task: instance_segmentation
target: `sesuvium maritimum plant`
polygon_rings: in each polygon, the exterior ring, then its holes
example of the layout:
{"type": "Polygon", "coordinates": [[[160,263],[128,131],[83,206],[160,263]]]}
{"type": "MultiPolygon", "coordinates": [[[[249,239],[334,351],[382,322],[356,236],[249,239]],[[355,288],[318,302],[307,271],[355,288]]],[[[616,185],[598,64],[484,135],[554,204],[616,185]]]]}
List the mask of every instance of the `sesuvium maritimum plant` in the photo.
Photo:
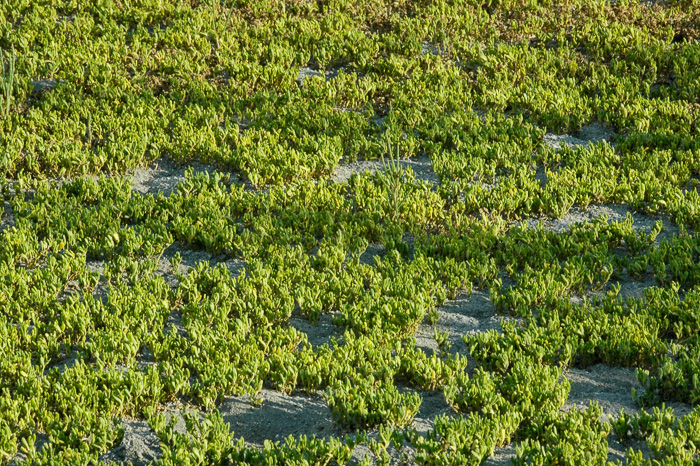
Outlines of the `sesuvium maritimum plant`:
{"type": "MultiPolygon", "coordinates": [[[[598,407],[562,413],[570,388],[562,370],[599,364],[637,369],[640,408],[675,402],[697,405],[700,398],[700,269],[697,265],[698,234],[638,234],[638,224],[600,217],[559,232],[512,221],[567,213],[570,206],[621,204],[645,214],[663,214],[694,232],[700,227],[700,193],[692,184],[700,168],[694,102],[700,101],[700,49],[691,38],[686,0],[651,10],[641,2],[617,2],[609,8],[568,9],[582,2],[565,0],[557,16],[545,2],[528,2],[528,29],[519,21],[504,22],[515,1],[487,0],[490,15],[449,1],[427,2],[418,22],[405,0],[391,6],[391,31],[369,35],[384,19],[372,2],[326,1],[322,10],[313,2],[163,2],[133,1],[128,16],[106,2],[76,2],[74,17],[24,14],[11,39],[2,42],[1,95],[0,183],[13,224],[0,233],[0,463],[88,464],[123,443],[124,426],[113,419],[145,419],[159,438],[162,464],[346,464],[359,442],[371,451],[366,463],[380,463],[405,440],[417,465],[474,465],[516,438],[518,464],[599,464],[607,461],[609,436],[598,407]],[[338,428],[375,434],[348,440],[291,437],[253,448],[234,438],[214,406],[229,396],[249,396],[256,407],[265,386],[287,393],[323,394],[338,428]],[[476,287],[488,295],[499,314],[522,317],[524,325],[503,321],[501,330],[470,334],[455,353],[455,329],[441,327],[434,336],[440,350],[428,356],[411,341],[422,322],[437,323],[440,303],[476,287]],[[252,191],[218,177],[189,172],[170,195],[134,195],[130,176],[84,177],[83,173],[121,173],[166,155],[184,166],[199,161],[235,171],[266,190],[252,191]],[[620,134],[615,146],[601,143],[550,151],[544,134],[597,121],[620,134]],[[215,267],[206,260],[166,281],[156,266],[175,244],[180,251],[202,251],[226,260],[215,267]],[[375,175],[361,174],[346,184],[325,180],[339,158],[385,157],[375,175]],[[34,96],[23,70],[46,70],[48,56],[51,74],[65,77],[71,88],[34,96]],[[184,435],[157,414],[172,400],[182,400],[207,416],[191,418],[184,435]],[[453,412],[434,417],[428,431],[412,429],[421,396],[428,402],[442,395],[453,412]],[[432,188],[398,158],[425,152],[441,183],[432,188]],[[311,80],[294,88],[295,70],[311,61],[321,69],[340,68],[332,80],[311,80]],[[648,278],[650,270],[657,283],[638,297],[624,297],[611,281],[648,278]],[[315,322],[330,317],[328,340],[311,339],[297,319],[315,322]],[[367,264],[347,255],[379,242],[386,251],[367,264]],[[373,124],[374,110],[390,106],[391,117],[381,129],[373,124]],[[17,76],[7,68],[13,42],[18,56],[17,76]],[[134,54],[117,54],[109,44],[127,44],[134,54]],[[97,144],[97,121],[110,139],[97,144]],[[236,274],[225,265],[240,260],[245,268],[236,274]],[[76,55],[85,56],[91,71],[85,75],[76,55]],[[479,369],[467,373],[466,353],[479,369]],[[421,55],[424,39],[437,49],[421,55]],[[32,44],[32,53],[17,52],[20,44],[32,44]],[[85,24],[111,25],[93,32],[85,24]],[[548,179],[540,183],[532,162],[548,179]],[[556,54],[547,46],[556,33],[556,54]],[[132,28],[134,18],[152,18],[132,28]]],[[[700,407],[685,417],[663,411],[619,418],[612,426],[629,445],[628,464],[693,464],[700,444],[700,407]]],[[[21,17],[5,12],[12,25],[21,17]]]]}
{"type": "Polygon", "coordinates": [[[2,66],[2,72],[0,76],[0,112],[5,119],[9,116],[10,104],[14,82],[16,55],[13,47],[11,54],[8,54],[8,63],[6,68],[5,63],[5,53],[0,50],[0,63],[2,66]]]}

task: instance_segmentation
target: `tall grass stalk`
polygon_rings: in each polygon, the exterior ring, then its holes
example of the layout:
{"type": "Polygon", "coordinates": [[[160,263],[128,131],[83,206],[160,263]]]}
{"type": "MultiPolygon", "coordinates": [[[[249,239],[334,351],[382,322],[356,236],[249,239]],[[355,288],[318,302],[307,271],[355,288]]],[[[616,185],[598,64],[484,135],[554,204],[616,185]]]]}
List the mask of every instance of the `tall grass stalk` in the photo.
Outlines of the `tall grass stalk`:
{"type": "Polygon", "coordinates": [[[2,72],[0,75],[0,112],[5,118],[9,116],[10,104],[14,82],[16,58],[14,49],[13,47],[11,55],[8,54],[8,64],[6,68],[5,63],[5,53],[0,50],[0,62],[2,65],[2,72]]]}
{"type": "Polygon", "coordinates": [[[404,171],[399,163],[399,150],[397,142],[396,155],[393,154],[391,143],[387,142],[387,148],[388,162],[383,153],[381,156],[383,170],[379,177],[380,182],[384,185],[390,197],[391,208],[395,217],[397,216],[406,199],[400,199],[400,194],[401,186],[404,181],[404,171]]]}

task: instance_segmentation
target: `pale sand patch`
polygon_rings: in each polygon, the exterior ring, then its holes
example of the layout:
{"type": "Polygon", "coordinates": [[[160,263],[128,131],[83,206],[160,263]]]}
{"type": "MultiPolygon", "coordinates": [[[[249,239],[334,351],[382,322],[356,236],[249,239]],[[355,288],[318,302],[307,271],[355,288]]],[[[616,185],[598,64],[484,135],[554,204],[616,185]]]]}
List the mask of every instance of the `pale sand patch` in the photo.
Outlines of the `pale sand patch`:
{"type": "Polygon", "coordinates": [[[416,345],[428,354],[439,353],[439,348],[433,336],[435,330],[449,333],[448,341],[451,345],[451,353],[469,354],[462,337],[466,335],[472,335],[491,330],[501,333],[501,320],[518,322],[522,320],[511,316],[498,315],[487,290],[477,290],[470,295],[466,292],[459,293],[454,300],[449,300],[437,308],[438,312],[438,322],[434,325],[424,322],[419,326],[416,332],[416,345]]]}
{"type": "MultiPolygon", "coordinates": [[[[346,435],[354,436],[355,432],[345,431],[336,424],[321,393],[312,396],[302,395],[288,395],[278,392],[264,389],[260,395],[263,399],[260,406],[252,406],[249,395],[237,397],[227,397],[218,408],[224,419],[229,424],[235,439],[242,437],[248,446],[260,448],[266,440],[283,442],[290,435],[296,438],[303,435],[327,439],[331,437],[342,438],[346,435]]],[[[434,427],[434,418],[439,415],[452,412],[445,400],[442,392],[427,392],[401,388],[401,392],[417,392],[423,399],[419,412],[414,419],[413,426],[419,434],[424,435],[434,427]]],[[[388,452],[392,459],[392,464],[397,464],[401,458],[411,460],[415,451],[410,445],[406,445],[400,451],[393,447],[388,452]]],[[[350,464],[357,464],[366,455],[373,456],[365,444],[355,448],[350,464]]],[[[377,430],[373,429],[368,433],[370,439],[376,440],[378,436],[377,430]]]]}
{"type": "Polygon", "coordinates": [[[317,70],[307,67],[301,67],[297,76],[296,81],[299,85],[303,85],[305,80],[310,77],[317,77],[324,78],[323,73],[317,70]]]}
{"type": "Polygon", "coordinates": [[[224,419],[229,425],[236,439],[243,437],[247,445],[261,448],[265,440],[282,441],[290,435],[297,438],[302,435],[326,438],[330,436],[344,436],[342,432],[332,418],[330,410],[320,393],[314,396],[300,395],[289,395],[273,390],[263,389],[258,396],[264,400],[259,406],[252,406],[250,395],[246,395],[234,397],[226,397],[218,408],[224,419]]]}
{"type": "Polygon", "coordinates": [[[247,190],[252,191],[252,186],[240,179],[236,173],[230,172],[224,172],[220,169],[212,165],[204,164],[197,161],[191,161],[186,165],[179,165],[172,161],[166,158],[160,158],[155,162],[146,167],[136,168],[130,172],[132,179],[132,190],[143,195],[149,194],[154,195],[161,191],[166,197],[175,192],[177,185],[186,180],[186,173],[189,168],[193,169],[194,174],[206,173],[212,176],[215,172],[226,173],[229,177],[227,184],[240,184],[245,186],[247,190]]]}
{"type": "Polygon", "coordinates": [[[373,266],[377,257],[381,258],[385,256],[386,250],[382,243],[372,243],[367,246],[364,252],[360,256],[360,263],[368,265],[373,266]]]}
{"type": "Polygon", "coordinates": [[[289,325],[299,331],[306,334],[308,339],[309,344],[315,347],[321,346],[325,344],[332,348],[331,338],[340,338],[343,333],[342,329],[333,324],[333,318],[339,314],[338,312],[334,312],[321,315],[316,324],[311,323],[309,320],[303,317],[293,315],[289,320],[289,325]]]}
{"type": "MultiPolygon", "coordinates": [[[[343,183],[348,181],[353,174],[361,174],[367,172],[372,174],[386,170],[385,163],[388,164],[388,160],[384,163],[381,161],[357,161],[338,165],[331,176],[332,181],[338,183],[343,183]]],[[[412,170],[418,180],[425,181],[435,186],[439,185],[438,178],[434,171],[429,156],[420,156],[409,159],[398,159],[399,167],[404,169],[409,168],[412,170]]]]}
{"type": "Polygon", "coordinates": [[[0,232],[4,231],[5,229],[9,229],[15,227],[15,221],[14,212],[9,202],[5,200],[3,205],[4,209],[0,216],[0,232]]]}
{"type": "Polygon", "coordinates": [[[549,146],[557,150],[567,146],[575,148],[581,147],[586,148],[590,145],[605,141],[610,143],[614,142],[615,134],[599,122],[594,122],[583,127],[578,131],[572,133],[560,135],[548,132],[544,135],[544,142],[549,146]]]}
{"type": "Polygon", "coordinates": [[[483,464],[485,466],[502,466],[511,465],[513,460],[516,455],[516,449],[515,445],[511,443],[507,446],[496,448],[494,454],[486,460],[483,464]]]}
{"type": "MultiPolygon", "coordinates": [[[[573,224],[591,222],[606,214],[608,223],[625,221],[628,214],[633,218],[632,230],[636,232],[644,232],[649,233],[658,220],[663,222],[663,229],[656,239],[654,244],[658,244],[662,240],[678,234],[680,231],[677,225],[666,215],[651,215],[639,212],[624,204],[591,204],[584,209],[576,206],[572,207],[565,215],[558,219],[546,220],[542,220],[546,229],[559,233],[568,232],[573,224]]],[[[534,219],[530,219],[527,224],[533,226],[537,225],[538,220],[534,219]]]]}
{"type": "Polygon", "coordinates": [[[122,420],[122,425],[124,429],[124,435],[121,443],[108,452],[100,456],[99,459],[103,464],[116,463],[114,462],[127,464],[131,463],[135,466],[143,466],[155,461],[160,457],[162,453],[158,437],[145,420],[122,420]]]}
{"type": "Polygon", "coordinates": [[[62,84],[65,82],[62,78],[57,82],[55,79],[46,78],[35,81],[32,81],[32,93],[41,93],[49,91],[54,89],[59,83],[62,84]]]}
{"type": "MultiPolygon", "coordinates": [[[[632,396],[632,390],[636,389],[640,396],[644,394],[644,390],[636,377],[634,368],[616,367],[603,364],[597,364],[584,369],[576,368],[569,368],[564,375],[571,382],[571,388],[567,402],[563,406],[562,411],[568,411],[572,409],[586,410],[590,402],[597,402],[603,412],[601,422],[609,422],[619,416],[621,410],[632,415],[641,413],[640,408],[636,405],[632,396]]],[[[646,459],[651,456],[645,442],[631,441],[620,443],[612,430],[608,438],[609,446],[609,461],[619,460],[624,461],[626,450],[630,447],[642,451],[646,459]]],[[[665,402],[666,406],[673,408],[675,414],[679,417],[689,414],[693,409],[692,405],[676,402],[665,402]]]]}

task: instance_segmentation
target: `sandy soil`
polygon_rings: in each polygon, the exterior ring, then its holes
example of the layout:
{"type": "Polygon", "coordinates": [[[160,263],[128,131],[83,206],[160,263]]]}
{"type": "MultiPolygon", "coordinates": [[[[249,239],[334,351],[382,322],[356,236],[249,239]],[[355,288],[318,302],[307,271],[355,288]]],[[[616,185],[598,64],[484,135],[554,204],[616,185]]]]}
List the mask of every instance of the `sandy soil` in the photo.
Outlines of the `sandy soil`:
{"type": "Polygon", "coordinates": [[[44,78],[46,79],[37,80],[32,82],[32,93],[40,93],[47,92],[55,88],[58,83],[63,84],[65,81],[61,79],[58,82],[54,79],[44,78]]]}
{"type": "Polygon", "coordinates": [[[317,347],[326,344],[332,348],[331,338],[338,338],[342,336],[342,330],[332,323],[333,319],[339,314],[337,311],[321,315],[317,323],[313,325],[308,319],[294,315],[290,318],[289,325],[299,331],[307,334],[308,341],[312,346],[317,347]]]}
{"type": "Polygon", "coordinates": [[[487,290],[474,290],[471,295],[464,293],[458,295],[455,300],[449,300],[442,306],[438,307],[438,322],[434,326],[425,322],[420,325],[416,333],[416,346],[422,349],[428,354],[439,353],[439,348],[433,336],[435,330],[449,333],[448,341],[451,345],[451,353],[467,354],[468,350],[462,338],[465,335],[472,335],[483,331],[495,330],[501,333],[501,320],[508,321],[522,321],[516,317],[498,315],[487,290]]]}
{"type": "MultiPolygon", "coordinates": [[[[353,174],[358,174],[366,172],[374,173],[385,170],[383,161],[357,161],[339,165],[335,170],[331,178],[332,181],[339,183],[347,182],[353,174]]],[[[399,159],[398,163],[401,168],[410,168],[414,173],[417,179],[422,180],[434,185],[438,185],[438,178],[432,167],[430,158],[424,155],[410,159],[399,159]]]]}
{"type": "MultiPolygon", "coordinates": [[[[584,369],[571,368],[564,374],[571,384],[569,397],[563,408],[563,412],[573,409],[585,410],[591,401],[597,402],[603,411],[602,422],[608,422],[617,417],[622,409],[628,414],[639,414],[641,411],[632,398],[632,389],[636,389],[640,396],[644,394],[644,389],[638,381],[633,368],[612,367],[604,364],[597,364],[584,369]]],[[[650,458],[651,454],[645,442],[637,441],[628,441],[623,444],[618,441],[613,432],[608,438],[609,444],[609,461],[621,460],[624,464],[626,450],[631,447],[642,451],[646,459],[650,458]]],[[[693,410],[692,406],[683,403],[667,402],[666,406],[672,408],[677,416],[684,416],[693,410]]]]}
{"type": "Polygon", "coordinates": [[[341,437],[344,433],[333,420],[331,414],[321,393],[311,396],[302,393],[289,395],[272,390],[263,389],[259,396],[263,400],[260,406],[252,407],[250,396],[226,397],[218,408],[224,419],[231,427],[235,438],[243,437],[248,445],[252,446],[261,447],[265,440],[282,441],[291,434],[297,437],[303,434],[326,438],[330,436],[341,437]]]}
{"type": "MultiPolygon", "coordinates": [[[[560,233],[568,231],[573,224],[589,222],[594,220],[601,216],[606,215],[608,219],[608,223],[624,221],[629,213],[633,219],[633,223],[632,227],[634,231],[639,232],[644,231],[648,233],[655,225],[658,220],[663,221],[663,229],[654,242],[658,245],[661,240],[668,238],[679,233],[679,227],[666,215],[649,215],[637,212],[626,205],[616,204],[609,204],[605,205],[590,205],[585,209],[574,206],[562,218],[551,220],[543,220],[545,228],[560,233]]],[[[527,219],[528,225],[533,227],[536,226],[539,219],[527,219]]]]}
{"type": "Polygon", "coordinates": [[[3,210],[0,214],[0,232],[15,225],[15,221],[14,214],[10,205],[9,201],[4,201],[3,206],[3,210]]]}
{"type": "MultiPolygon", "coordinates": [[[[217,171],[221,172],[222,170],[212,165],[203,164],[196,161],[190,162],[186,165],[179,165],[168,159],[163,158],[152,164],[147,167],[139,168],[132,170],[131,175],[133,182],[133,191],[143,194],[149,194],[156,195],[159,191],[168,197],[175,189],[177,184],[185,180],[186,169],[193,168],[195,174],[203,173],[212,174],[217,171]]],[[[245,185],[247,189],[253,190],[252,186],[241,179],[236,173],[226,172],[230,177],[228,181],[229,184],[240,184],[245,185]]]]}
{"type": "Polygon", "coordinates": [[[130,420],[123,420],[124,435],[120,445],[100,457],[100,460],[105,463],[132,463],[135,465],[143,465],[157,460],[161,455],[161,450],[158,438],[146,421],[130,420]]]}
{"type": "Polygon", "coordinates": [[[587,147],[590,145],[605,141],[614,145],[615,137],[614,133],[599,122],[595,122],[581,128],[579,131],[568,134],[555,134],[549,132],[545,134],[544,139],[545,143],[555,149],[560,149],[566,145],[573,148],[580,147],[587,147]]]}

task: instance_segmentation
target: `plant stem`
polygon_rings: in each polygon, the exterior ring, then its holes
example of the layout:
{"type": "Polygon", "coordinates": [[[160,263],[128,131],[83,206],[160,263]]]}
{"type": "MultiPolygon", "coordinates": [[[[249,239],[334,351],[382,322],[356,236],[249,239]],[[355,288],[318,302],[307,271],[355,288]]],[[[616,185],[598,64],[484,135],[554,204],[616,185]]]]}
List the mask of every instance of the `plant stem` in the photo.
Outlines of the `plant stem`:
{"type": "Polygon", "coordinates": [[[10,103],[14,83],[15,65],[16,58],[14,49],[13,47],[12,53],[8,58],[7,72],[5,66],[5,53],[0,50],[0,61],[2,65],[2,74],[0,77],[0,89],[2,93],[4,101],[0,100],[0,111],[4,117],[9,117],[10,103]]]}

